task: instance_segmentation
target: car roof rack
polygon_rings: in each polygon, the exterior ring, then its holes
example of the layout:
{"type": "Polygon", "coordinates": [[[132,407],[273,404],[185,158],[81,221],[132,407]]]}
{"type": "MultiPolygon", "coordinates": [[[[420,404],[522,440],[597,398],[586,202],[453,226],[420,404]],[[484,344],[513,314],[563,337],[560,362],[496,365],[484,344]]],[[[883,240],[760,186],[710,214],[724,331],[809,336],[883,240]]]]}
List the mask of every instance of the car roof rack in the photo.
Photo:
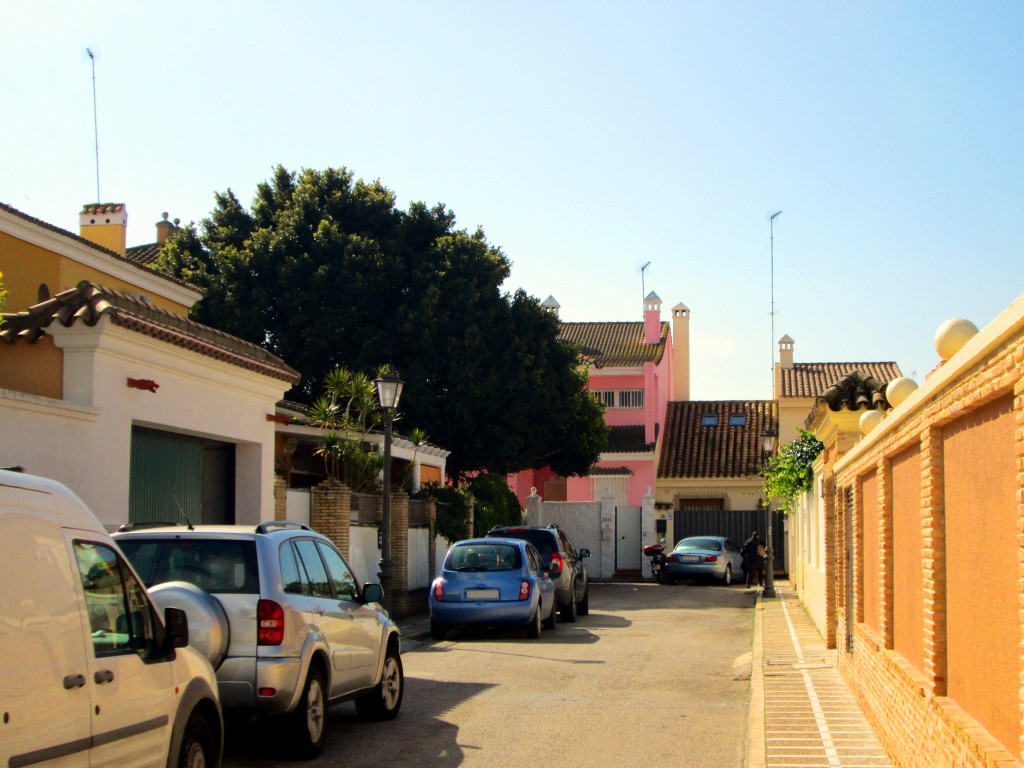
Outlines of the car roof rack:
{"type": "Polygon", "coordinates": [[[285,529],[296,529],[310,531],[314,530],[311,527],[301,522],[284,520],[282,521],[275,520],[271,521],[266,521],[262,522],[255,527],[255,533],[262,534],[268,533],[274,530],[285,529]]]}

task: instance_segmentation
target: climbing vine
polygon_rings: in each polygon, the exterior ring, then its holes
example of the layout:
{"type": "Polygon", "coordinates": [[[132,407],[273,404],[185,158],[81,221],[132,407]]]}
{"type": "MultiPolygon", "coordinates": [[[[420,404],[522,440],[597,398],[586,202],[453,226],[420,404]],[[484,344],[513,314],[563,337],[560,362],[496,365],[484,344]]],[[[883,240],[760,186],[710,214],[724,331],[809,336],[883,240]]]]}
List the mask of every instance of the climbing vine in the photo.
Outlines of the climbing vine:
{"type": "Polygon", "coordinates": [[[768,500],[778,500],[777,508],[788,515],[795,499],[801,495],[811,490],[813,482],[813,464],[825,446],[812,433],[797,428],[800,437],[781,447],[776,456],[770,459],[765,474],[764,490],[768,500]]]}

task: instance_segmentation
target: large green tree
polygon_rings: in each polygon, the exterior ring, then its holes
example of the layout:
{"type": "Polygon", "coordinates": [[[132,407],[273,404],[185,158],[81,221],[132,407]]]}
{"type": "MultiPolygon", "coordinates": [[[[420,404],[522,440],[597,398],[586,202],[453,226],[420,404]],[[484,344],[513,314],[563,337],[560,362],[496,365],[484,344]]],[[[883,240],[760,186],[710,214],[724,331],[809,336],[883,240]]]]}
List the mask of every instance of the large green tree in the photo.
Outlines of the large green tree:
{"type": "Polygon", "coordinates": [[[302,373],[302,383],[289,396],[311,403],[327,373],[340,365],[353,370],[376,370],[381,364],[393,364],[405,381],[400,431],[420,428],[449,450],[448,473],[457,479],[472,471],[508,472],[547,465],[566,476],[585,473],[608,441],[600,404],[586,389],[586,375],[577,368],[577,351],[558,341],[558,320],[524,292],[502,293],[501,286],[511,271],[508,259],[482,232],[456,229],[454,213],[442,205],[411,204],[406,211],[397,208],[395,195],[379,182],[356,180],[346,168],[292,172],[278,166],[270,179],[258,185],[251,207],[247,210],[230,190],[216,195],[211,216],[178,232],[164,248],[158,267],[204,288],[205,296],[193,310],[193,318],[267,347],[302,373]]]}

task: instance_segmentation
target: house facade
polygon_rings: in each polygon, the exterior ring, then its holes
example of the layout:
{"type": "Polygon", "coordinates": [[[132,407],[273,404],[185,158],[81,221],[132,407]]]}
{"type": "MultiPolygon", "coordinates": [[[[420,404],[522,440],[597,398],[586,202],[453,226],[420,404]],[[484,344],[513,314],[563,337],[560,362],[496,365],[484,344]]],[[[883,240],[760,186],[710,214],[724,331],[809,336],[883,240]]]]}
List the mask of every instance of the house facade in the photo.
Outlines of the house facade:
{"type": "MultiPolygon", "coordinates": [[[[689,309],[681,304],[673,308],[671,324],[661,319],[661,299],[652,291],[643,301],[643,320],[616,322],[561,322],[560,339],[580,347],[582,364],[587,365],[590,389],[606,406],[605,421],[611,432],[608,446],[586,476],[567,478],[557,476],[549,468],[523,471],[509,477],[509,483],[524,509],[533,488],[543,499],[551,501],[595,501],[610,493],[619,507],[641,507],[643,495],[655,487],[657,472],[657,446],[664,424],[666,404],[673,398],[689,394],[688,345],[689,309]]],[[[544,303],[545,308],[557,314],[560,306],[550,297],[544,303]]]]}
{"type": "Polygon", "coordinates": [[[262,348],[184,318],[186,311],[202,295],[196,288],[129,259],[124,243],[127,212],[122,204],[84,206],[77,235],[32,218],[8,206],[0,206],[0,265],[9,293],[0,342],[0,464],[59,479],[75,490],[108,526],[130,521],[257,522],[274,517],[275,405],[298,380],[298,373],[262,348]]]}

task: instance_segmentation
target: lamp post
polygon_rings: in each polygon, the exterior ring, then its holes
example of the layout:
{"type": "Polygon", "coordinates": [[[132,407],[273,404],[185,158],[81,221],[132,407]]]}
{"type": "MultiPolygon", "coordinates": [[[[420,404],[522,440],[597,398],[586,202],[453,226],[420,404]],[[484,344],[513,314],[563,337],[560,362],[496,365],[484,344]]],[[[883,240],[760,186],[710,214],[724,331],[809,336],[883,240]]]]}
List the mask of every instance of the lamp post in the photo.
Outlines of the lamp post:
{"type": "MultiPolygon", "coordinates": [[[[766,554],[765,583],[762,597],[771,598],[776,596],[774,585],[773,521],[770,499],[766,498],[765,504],[766,522],[765,550],[766,554]]],[[[773,427],[769,425],[765,429],[761,437],[766,469],[768,465],[768,461],[774,453],[776,441],[776,434],[773,427]]]]}
{"type": "Polygon", "coordinates": [[[381,545],[381,558],[379,562],[379,577],[384,593],[384,607],[390,610],[391,602],[391,461],[392,426],[394,413],[398,406],[404,383],[395,372],[391,371],[375,380],[379,404],[384,414],[385,429],[384,440],[381,545]]]}

